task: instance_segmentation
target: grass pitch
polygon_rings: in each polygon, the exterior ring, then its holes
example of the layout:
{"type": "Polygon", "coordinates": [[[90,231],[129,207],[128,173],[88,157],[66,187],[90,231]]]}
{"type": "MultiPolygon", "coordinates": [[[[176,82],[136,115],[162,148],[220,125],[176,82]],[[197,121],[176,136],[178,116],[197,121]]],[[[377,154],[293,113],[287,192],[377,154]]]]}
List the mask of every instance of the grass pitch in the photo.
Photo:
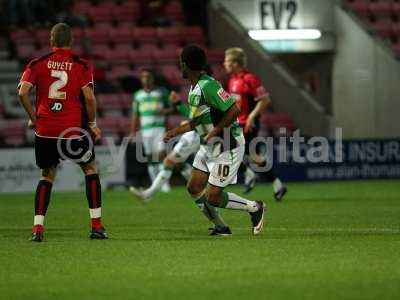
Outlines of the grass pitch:
{"type": "Polygon", "coordinates": [[[400,299],[400,181],[367,181],[362,182],[303,183],[289,184],[289,192],[283,203],[275,203],[272,199],[271,186],[259,184],[249,197],[254,200],[263,199],[268,205],[267,225],[261,236],[251,237],[249,216],[242,212],[223,210],[222,214],[234,233],[232,237],[218,238],[207,236],[208,223],[187,195],[183,188],[174,188],[170,194],[159,194],[150,205],[141,205],[127,192],[104,192],[103,216],[110,238],[106,241],[88,241],[88,211],[84,193],[53,193],[46,221],[45,241],[40,244],[29,242],[32,220],[33,194],[0,195],[0,299],[246,299],[400,299]]]}

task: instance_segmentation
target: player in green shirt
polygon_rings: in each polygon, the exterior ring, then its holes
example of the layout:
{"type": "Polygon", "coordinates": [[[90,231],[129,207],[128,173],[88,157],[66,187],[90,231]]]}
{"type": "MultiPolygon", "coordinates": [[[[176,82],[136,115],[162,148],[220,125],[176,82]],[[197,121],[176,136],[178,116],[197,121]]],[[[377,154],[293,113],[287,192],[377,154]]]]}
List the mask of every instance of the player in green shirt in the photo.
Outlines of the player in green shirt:
{"type": "MultiPolygon", "coordinates": [[[[160,164],[166,155],[165,150],[165,145],[162,141],[162,137],[165,135],[166,116],[173,111],[169,106],[168,92],[166,89],[155,86],[153,73],[149,70],[143,69],[140,75],[142,85],[142,89],[138,90],[133,96],[132,111],[132,123],[130,137],[133,140],[136,135],[136,131],[140,128],[141,140],[143,143],[145,153],[148,159],[148,173],[153,182],[160,170],[161,164],[160,164]]],[[[170,190],[168,182],[163,185],[163,191],[168,191],[170,190]]]]}
{"type": "MultiPolygon", "coordinates": [[[[202,144],[194,159],[191,177],[188,183],[188,191],[197,203],[206,203],[216,207],[247,211],[251,217],[253,234],[258,234],[262,231],[265,208],[263,201],[250,201],[235,194],[225,192],[224,188],[230,184],[236,183],[237,171],[243,159],[245,141],[241,130],[236,121],[240,111],[235,103],[235,99],[224,90],[219,82],[205,74],[204,70],[207,60],[204,50],[194,44],[184,47],[180,57],[181,68],[183,77],[189,80],[191,84],[188,100],[190,109],[190,122],[168,131],[163,139],[166,143],[176,136],[195,129],[200,136],[202,144]]],[[[220,218],[216,218],[213,234],[226,235],[231,233],[230,229],[220,218]]]]}

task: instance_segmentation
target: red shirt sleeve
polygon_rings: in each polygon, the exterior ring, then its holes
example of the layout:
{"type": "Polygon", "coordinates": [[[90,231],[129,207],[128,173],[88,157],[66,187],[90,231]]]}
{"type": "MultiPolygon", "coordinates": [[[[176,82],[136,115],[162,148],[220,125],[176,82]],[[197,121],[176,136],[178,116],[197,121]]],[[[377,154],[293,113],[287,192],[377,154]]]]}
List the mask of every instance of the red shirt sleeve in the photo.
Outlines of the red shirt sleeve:
{"type": "Polygon", "coordinates": [[[30,62],[25,69],[23,73],[18,86],[23,82],[27,82],[34,86],[36,83],[36,73],[35,69],[30,62]]]}
{"type": "Polygon", "coordinates": [[[269,94],[266,90],[261,81],[255,74],[248,74],[244,77],[245,81],[248,85],[249,89],[249,93],[253,96],[254,100],[254,101],[258,101],[260,99],[268,96],[269,94]]]}
{"type": "Polygon", "coordinates": [[[81,82],[80,83],[82,88],[89,85],[94,85],[93,78],[93,66],[89,63],[88,62],[87,67],[84,68],[83,71],[81,78],[81,82]]]}

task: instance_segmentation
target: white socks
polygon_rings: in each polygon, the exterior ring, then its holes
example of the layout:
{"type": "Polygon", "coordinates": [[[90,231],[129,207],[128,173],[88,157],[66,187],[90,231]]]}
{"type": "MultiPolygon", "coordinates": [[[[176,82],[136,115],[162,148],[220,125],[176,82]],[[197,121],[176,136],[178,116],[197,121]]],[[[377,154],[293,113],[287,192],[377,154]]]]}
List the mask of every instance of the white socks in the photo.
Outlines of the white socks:
{"type": "Polygon", "coordinates": [[[277,193],[281,188],[282,190],[283,185],[279,178],[276,178],[273,182],[272,184],[274,193],[277,193]]]}
{"type": "Polygon", "coordinates": [[[143,190],[143,194],[145,198],[151,198],[154,194],[160,190],[165,183],[167,183],[172,175],[172,170],[168,169],[162,169],[157,175],[153,181],[151,187],[144,191],[143,190]]]}
{"type": "Polygon", "coordinates": [[[259,209],[258,205],[255,201],[251,201],[241,197],[233,193],[227,193],[228,197],[228,202],[225,208],[237,210],[244,210],[248,212],[254,212],[258,210],[259,209]]]}

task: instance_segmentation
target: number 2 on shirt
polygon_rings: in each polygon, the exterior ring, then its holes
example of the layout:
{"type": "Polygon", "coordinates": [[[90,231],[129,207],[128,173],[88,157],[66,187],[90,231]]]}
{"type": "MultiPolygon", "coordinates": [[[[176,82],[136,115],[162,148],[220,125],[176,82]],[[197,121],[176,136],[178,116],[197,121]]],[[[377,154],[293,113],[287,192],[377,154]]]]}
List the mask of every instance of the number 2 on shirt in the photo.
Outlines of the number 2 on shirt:
{"type": "Polygon", "coordinates": [[[49,93],[48,97],[51,99],[58,99],[65,100],[66,98],[66,92],[58,91],[62,88],[67,84],[68,80],[68,75],[66,71],[52,70],[51,71],[51,76],[58,79],[50,85],[49,89],[49,93]]]}

